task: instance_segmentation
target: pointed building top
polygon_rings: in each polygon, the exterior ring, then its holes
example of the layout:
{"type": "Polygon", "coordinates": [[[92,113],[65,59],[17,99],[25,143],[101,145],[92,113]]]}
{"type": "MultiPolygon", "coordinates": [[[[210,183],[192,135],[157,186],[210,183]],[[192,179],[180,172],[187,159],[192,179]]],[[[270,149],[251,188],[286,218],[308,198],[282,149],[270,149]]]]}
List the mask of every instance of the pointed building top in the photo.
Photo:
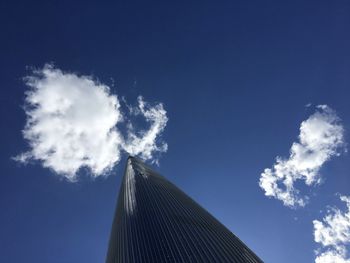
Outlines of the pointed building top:
{"type": "Polygon", "coordinates": [[[108,250],[107,263],[122,262],[212,262],[261,263],[262,261],[241,241],[224,226],[204,209],[173,184],[144,164],[140,159],[129,156],[120,192],[108,250]]]}

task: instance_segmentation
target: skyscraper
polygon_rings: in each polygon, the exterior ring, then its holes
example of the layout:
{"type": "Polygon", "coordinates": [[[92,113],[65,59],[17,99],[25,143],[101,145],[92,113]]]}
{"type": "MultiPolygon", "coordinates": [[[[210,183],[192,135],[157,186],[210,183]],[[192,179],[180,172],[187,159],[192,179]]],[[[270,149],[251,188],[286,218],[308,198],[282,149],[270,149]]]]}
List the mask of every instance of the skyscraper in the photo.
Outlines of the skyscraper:
{"type": "Polygon", "coordinates": [[[112,228],[106,262],[110,263],[133,262],[150,262],[154,263],[161,262],[233,262],[237,263],[246,262],[253,263],[262,262],[250,249],[224,226],[204,209],[173,184],[136,158],[128,157],[125,173],[119,194],[117,206],[112,228]]]}

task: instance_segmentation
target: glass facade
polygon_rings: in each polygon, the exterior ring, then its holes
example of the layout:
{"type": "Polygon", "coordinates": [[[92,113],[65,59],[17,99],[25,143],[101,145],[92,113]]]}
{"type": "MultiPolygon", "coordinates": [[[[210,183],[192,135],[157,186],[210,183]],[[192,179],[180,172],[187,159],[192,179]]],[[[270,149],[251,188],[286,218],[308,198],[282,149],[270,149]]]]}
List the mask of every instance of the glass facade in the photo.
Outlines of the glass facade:
{"type": "Polygon", "coordinates": [[[118,199],[117,207],[111,233],[106,263],[135,262],[187,262],[234,262],[239,263],[244,262],[253,263],[262,262],[250,249],[224,226],[204,209],[173,184],[148,167],[137,158],[129,157],[118,199]]]}

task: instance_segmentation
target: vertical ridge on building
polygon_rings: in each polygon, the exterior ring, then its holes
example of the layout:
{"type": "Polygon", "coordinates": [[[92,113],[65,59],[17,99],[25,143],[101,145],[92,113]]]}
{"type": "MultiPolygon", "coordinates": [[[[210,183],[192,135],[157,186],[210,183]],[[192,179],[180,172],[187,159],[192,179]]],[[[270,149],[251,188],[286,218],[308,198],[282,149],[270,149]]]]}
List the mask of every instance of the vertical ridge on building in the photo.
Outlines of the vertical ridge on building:
{"type": "Polygon", "coordinates": [[[110,238],[106,263],[143,262],[215,262],[222,263],[227,262],[244,263],[261,263],[262,261],[241,241],[224,226],[204,209],[173,184],[136,158],[129,157],[127,163],[124,176],[120,190],[110,238]]]}

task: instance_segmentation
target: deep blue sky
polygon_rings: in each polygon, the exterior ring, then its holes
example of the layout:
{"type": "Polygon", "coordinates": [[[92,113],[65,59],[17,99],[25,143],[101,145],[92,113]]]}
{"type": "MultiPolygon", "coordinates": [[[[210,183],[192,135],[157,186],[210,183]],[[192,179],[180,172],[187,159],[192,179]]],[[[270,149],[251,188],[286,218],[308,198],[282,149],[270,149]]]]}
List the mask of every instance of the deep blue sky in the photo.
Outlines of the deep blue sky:
{"type": "Polygon", "coordinates": [[[305,104],[326,104],[336,110],[346,130],[346,139],[349,143],[350,117],[350,2],[345,0],[329,1],[115,1],[108,2],[66,1],[13,1],[0,2],[0,67],[1,86],[0,109],[2,121],[0,132],[1,175],[0,192],[0,262],[104,262],[111,223],[126,155],[110,177],[94,180],[84,177],[77,183],[66,182],[38,164],[21,166],[9,158],[27,149],[21,133],[25,123],[25,115],[22,107],[26,88],[21,78],[28,73],[27,66],[41,67],[47,62],[53,62],[59,68],[84,74],[92,74],[106,84],[116,83],[112,91],[133,101],[140,93],[149,101],[164,103],[169,119],[163,138],[169,145],[169,151],[162,156],[158,170],[207,209],[239,237],[267,263],[306,263],[314,261],[314,249],[318,247],[314,242],[312,220],[321,218],[319,211],[330,205],[338,204],[334,192],[350,195],[350,156],[346,154],[332,160],[320,171],[327,182],[315,189],[311,204],[302,209],[294,210],[284,207],[280,201],[266,198],[257,183],[264,168],[271,167],[277,155],[287,156],[291,143],[297,139],[300,123],[314,111],[305,104]]]}

